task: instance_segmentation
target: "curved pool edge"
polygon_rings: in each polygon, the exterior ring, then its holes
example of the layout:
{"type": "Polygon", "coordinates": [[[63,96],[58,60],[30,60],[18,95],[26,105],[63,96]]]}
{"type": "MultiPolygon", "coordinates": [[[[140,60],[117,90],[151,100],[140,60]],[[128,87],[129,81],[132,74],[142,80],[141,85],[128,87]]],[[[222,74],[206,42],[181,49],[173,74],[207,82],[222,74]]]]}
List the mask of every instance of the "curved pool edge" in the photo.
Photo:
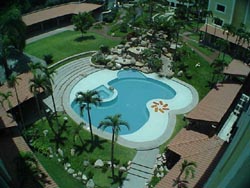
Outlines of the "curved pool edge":
{"type": "MultiPolygon", "coordinates": [[[[199,99],[198,94],[194,87],[176,78],[172,78],[171,80],[177,82],[182,85],[186,87],[191,90],[192,96],[192,101],[189,105],[184,108],[183,108],[176,110],[171,110],[168,114],[169,118],[168,119],[168,124],[165,129],[162,133],[157,139],[150,141],[136,142],[129,140],[123,138],[122,135],[118,137],[117,143],[126,147],[133,148],[139,150],[143,150],[150,149],[158,147],[168,140],[170,138],[175,127],[176,119],[176,115],[180,114],[184,114],[188,112],[195,107],[198,103],[199,99]]],[[[82,123],[83,119],[71,108],[70,99],[70,93],[75,84],[80,80],[75,80],[70,83],[65,89],[64,93],[63,94],[63,106],[66,113],[78,124],[82,123]]],[[[95,134],[103,138],[111,140],[111,138],[112,134],[98,129],[94,126],[92,126],[93,132],[95,134]]],[[[88,126],[85,126],[85,129],[89,131],[88,126]]]]}
{"type": "Polygon", "coordinates": [[[158,147],[166,142],[171,136],[174,130],[176,122],[176,115],[188,113],[190,111],[197,105],[199,101],[199,97],[198,93],[195,88],[191,85],[176,78],[172,78],[172,80],[189,88],[192,94],[193,98],[192,102],[187,106],[184,108],[183,108],[176,110],[170,110],[168,113],[168,120],[167,124],[168,124],[165,129],[162,133],[163,134],[156,139],[152,141],[135,142],[122,138],[122,136],[119,136],[117,142],[122,145],[130,148],[134,148],[138,150],[142,150],[153,149],[158,147]]]}

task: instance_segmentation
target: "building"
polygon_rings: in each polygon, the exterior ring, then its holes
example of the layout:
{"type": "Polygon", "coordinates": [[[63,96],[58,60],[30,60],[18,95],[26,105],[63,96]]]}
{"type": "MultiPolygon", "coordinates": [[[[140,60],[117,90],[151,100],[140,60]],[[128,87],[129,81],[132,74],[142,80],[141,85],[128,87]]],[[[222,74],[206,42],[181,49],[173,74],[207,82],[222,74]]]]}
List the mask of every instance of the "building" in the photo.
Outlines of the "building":
{"type": "Polygon", "coordinates": [[[71,22],[71,20],[72,16],[83,12],[90,12],[97,20],[101,13],[102,9],[102,5],[93,4],[89,3],[67,3],[69,4],[65,4],[52,7],[32,12],[22,16],[22,19],[27,26],[27,32],[28,36],[33,36],[39,34],[37,33],[42,33],[53,29],[73,24],[71,22]]]}
{"type": "Polygon", "coordinates": [[[209,10],[213,12],[213,18],[209,18],[208,17],[207,24],[211,25],[215,25],[220,27],[224,25],[225,24],[229,24],[234,26],[238,29],[242,23],[243,23],[248,31],[250,30],[250,1],[248,0],[230,0],[232,1],[224,0],[209,0],[208,9],[209,10]],[[218,18],[219,19],[214,19],[214,18],[218,18]]]}
{"type": "MultiPolygon", "coordinates": [[[[167,0],[170,6],[175,7],[176,7],[181,4],[182,4],[180,1],[176,0],[167,0]]],[[[193,3],[186,3],[185,1],[184,5],[188,7],[193,5],[193,3]]]]}

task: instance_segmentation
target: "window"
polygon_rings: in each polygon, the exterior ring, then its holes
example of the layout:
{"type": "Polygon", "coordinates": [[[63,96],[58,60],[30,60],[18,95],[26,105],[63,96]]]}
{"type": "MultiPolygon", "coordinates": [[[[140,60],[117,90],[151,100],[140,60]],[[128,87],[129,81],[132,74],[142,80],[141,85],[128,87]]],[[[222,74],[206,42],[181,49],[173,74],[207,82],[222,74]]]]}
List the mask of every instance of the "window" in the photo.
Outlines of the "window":
{"type": "Polygon", "coordinates": [[[225,12],[225,6],[223,5],[217,4],[216,10],[221,12],[225,12]]]}
{"type": "Polygon", "coordinates": [[[224,25],[223,24],[223,20],[222,20],[218,18],[214,18],[214,24],[220,26],[224,25]]]}

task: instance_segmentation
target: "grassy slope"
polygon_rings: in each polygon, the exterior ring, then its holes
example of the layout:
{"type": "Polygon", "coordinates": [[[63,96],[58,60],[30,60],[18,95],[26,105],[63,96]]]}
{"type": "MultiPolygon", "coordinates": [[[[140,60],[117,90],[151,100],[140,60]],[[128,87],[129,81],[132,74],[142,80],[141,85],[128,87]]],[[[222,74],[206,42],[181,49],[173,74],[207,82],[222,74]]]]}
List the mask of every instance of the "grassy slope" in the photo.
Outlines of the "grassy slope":
{"type": "Polygon", "coordinates": [[[111,47],[116,45],[120,43],[120,40],[110,40],[100,35],[93,33],[89,32],[85,33],[83,38],[81,38],[81,34],[79,32],[71,31],[66,31],[55,35],[54,35],[26,45],[25,52],[32,55],[42,58],[46,54],[52,54],[53,56],[54,62],[61,60],[69,56],[79,53],[94,50],[98,50],[101,45],[107,45],[111,47]]]}

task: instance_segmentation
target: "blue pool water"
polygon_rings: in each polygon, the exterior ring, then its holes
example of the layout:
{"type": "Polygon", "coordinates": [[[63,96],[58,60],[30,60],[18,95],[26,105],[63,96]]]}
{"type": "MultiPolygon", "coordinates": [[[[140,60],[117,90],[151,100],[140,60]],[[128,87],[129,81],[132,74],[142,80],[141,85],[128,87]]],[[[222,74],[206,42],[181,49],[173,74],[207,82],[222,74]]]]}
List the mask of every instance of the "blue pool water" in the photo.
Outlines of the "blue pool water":
{"type": "MultiPolygon", "coordinates": [[[[138,71],[132,70],[123,70],[119,71],[116,79],[110,81],[108,84],[117,90],[118,94],[116,98],[108,102],[101,103],[101,105],[96,107],[91,105],[91,118],[93,126],[99,126],[100,121],[104,120],[105,117],[110,115],[121,114],[121,119],[128,122],[130,128],[128,131],[125,126],[121,126],[121,130],[119,134],[122,135],[126,134],[130,134],[136,131],[144,125],[149,118],[149,114],[146,105],[147,102],[153,99],[159,98],[162,99],[170,99],[174,97],[176,93],[171,87],[159,81],[146,77],[138,71]]],[[[79,114],[79,105],[74,102],[72,102],[71,106],[75,112],[79,114]]],[[[87,113],[85,110],[83,118],[88,123],[87,113]]],[[[111,132],[111,129],[106,129],[107,132],[111,132]]]]}

